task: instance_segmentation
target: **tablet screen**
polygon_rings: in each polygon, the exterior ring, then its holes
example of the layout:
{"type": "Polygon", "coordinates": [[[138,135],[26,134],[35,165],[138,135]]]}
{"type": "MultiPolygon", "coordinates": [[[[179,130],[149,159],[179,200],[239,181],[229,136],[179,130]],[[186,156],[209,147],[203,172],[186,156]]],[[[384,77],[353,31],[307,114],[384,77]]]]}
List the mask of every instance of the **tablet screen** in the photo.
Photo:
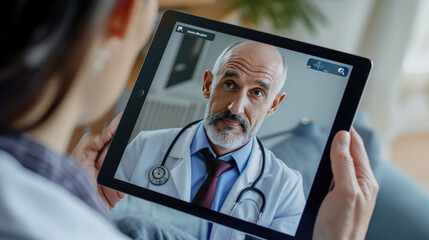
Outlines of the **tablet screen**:
{"type": "MultiPolygon", "coordinates": [[[[178,21],[169,30],[169,36],[148,91],[143,92],[145,99],[139,107],[130,133],[114,174],[114,179],[192,204],[199,210],[207,209],[291,236],[295,236],[310,194],[327,143],[354,66],[348,63],[334,60],[294,49],[272,45],[256,40],[178,21]]],[[[210,229],[211,239],[222,239],[224,232],[221,225],[211,225],[210,229]]]]}

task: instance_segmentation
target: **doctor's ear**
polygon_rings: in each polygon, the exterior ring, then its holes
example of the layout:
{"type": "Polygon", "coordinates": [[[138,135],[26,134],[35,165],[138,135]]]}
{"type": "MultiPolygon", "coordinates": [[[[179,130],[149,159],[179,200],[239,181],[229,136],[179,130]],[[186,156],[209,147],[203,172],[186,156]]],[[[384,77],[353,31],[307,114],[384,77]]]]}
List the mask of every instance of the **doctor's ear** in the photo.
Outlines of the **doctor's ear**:
{"type": "Polygon", "coordinates": [[[210,89],[213,82],[213,75],[211,71],[207,70],[204,73],[204,80],[202,88],[204,98],[209,99],[210,95],[210,89]]]}
{"type": "Polygon", "coordinates": [[[285,92],[281,92],[280,94],[279,92],[274,100],[272,105],[270,109],[268,110],[267,115],[268,116],[272,115],[277,109],[280,104],[283,100],[285,98],[286,94],[285,92]]]}

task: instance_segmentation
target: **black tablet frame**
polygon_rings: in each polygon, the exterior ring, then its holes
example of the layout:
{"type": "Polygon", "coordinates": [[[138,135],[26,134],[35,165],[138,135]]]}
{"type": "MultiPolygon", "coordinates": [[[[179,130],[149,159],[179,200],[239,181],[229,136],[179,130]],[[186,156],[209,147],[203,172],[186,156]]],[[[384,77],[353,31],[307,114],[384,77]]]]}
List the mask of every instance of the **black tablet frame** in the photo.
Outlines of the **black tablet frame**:
{"type": "Polygon", "coordinates": [[[269,239],[311,239],[316,216],[322,201],[328,192],[332,178],[329,155],[332,140],[336,132],[343,130],[350,130],[372,66],[371,60],[361,57],[301,42],[270,34],[207,19],[171,10],[165,12],[154,36],[150,47],[118,127],[99,174],[98,179],[99,184],[141,198],[203,218],[253,235],[269,239]],[[211,210],[125,182],[115,179],[114,176],[130,137],[162,57],[166,46],[174,29],[176,22],[180,22],[215,31],[264,43],[334,61],[352,65],[353,69],[345,90],[323,153],[322,158],[303,213],[295,237],[211,210]]]}

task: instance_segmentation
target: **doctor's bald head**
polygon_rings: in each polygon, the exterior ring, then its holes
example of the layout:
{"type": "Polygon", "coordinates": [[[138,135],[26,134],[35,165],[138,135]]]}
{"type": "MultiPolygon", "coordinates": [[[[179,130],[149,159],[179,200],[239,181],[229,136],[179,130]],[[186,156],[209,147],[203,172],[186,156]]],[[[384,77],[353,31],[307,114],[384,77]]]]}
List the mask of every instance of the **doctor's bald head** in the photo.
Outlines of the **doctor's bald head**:
{"type": "Polygon", "coordinates": [[[232,150],[239,148],[249,142],[251,138],[255,136],[265,117],[273,114],[286,95],[281,90],[284,84],[287,70],[285,60],[275,47],[257,42],[247,41],[233,44],[226,48],[217,59],[212,71],[205,71],[204,75],[203,96],[209,100],[206,109],[204,125],[209,139],[214,145],[224,149],[232,150]]]}
{"type": "Polygon", "coordinates": [[[274,54],[277,59],[277,63],[280,63],[278,56],[281,58],[281,65],[275,66],[281,69],[275,69],[281,71],[281,75],[279,79],[275,79],[280,81],[278,91],[280,91],[284,85],[287,75],[287,64],[285,59],[283,55],[273,46],[257,42],[249,41],[242,41],[231,44],[223,50],[221,54],[217,58],[212,70],[215,80],[217,76],[221,75],[227,62],[231,57],[233,50],[241,45],[241,48],[236,49],[236,55],[241,55],[243,48],[245,52],[250,49],[256,50],[250,54],[255,57],[259,56],[262,57],[260,53],[255,53],[259,50],[263,51],[268,49],[268,51],[264,53],[270,54],[274,54]],[[255,46],[256,48],[251,49],[255,46]]]}

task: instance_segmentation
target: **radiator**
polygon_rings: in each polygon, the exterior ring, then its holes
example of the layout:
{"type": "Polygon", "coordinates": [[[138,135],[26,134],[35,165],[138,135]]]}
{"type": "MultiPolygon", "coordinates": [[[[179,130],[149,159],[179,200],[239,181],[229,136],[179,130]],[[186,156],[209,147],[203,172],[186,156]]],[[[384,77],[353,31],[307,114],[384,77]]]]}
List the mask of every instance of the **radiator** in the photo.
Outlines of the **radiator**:
{"type": "Polygon", "coordinates": [[[181,99],[175,99],[156,97],[148,98],[145,102],[139,117],[137,121],[135,131],[164,129],[167,128],[181,128],[192,121],[203,118],[206,104],[206,101],[200,101],[181,99]]]}

